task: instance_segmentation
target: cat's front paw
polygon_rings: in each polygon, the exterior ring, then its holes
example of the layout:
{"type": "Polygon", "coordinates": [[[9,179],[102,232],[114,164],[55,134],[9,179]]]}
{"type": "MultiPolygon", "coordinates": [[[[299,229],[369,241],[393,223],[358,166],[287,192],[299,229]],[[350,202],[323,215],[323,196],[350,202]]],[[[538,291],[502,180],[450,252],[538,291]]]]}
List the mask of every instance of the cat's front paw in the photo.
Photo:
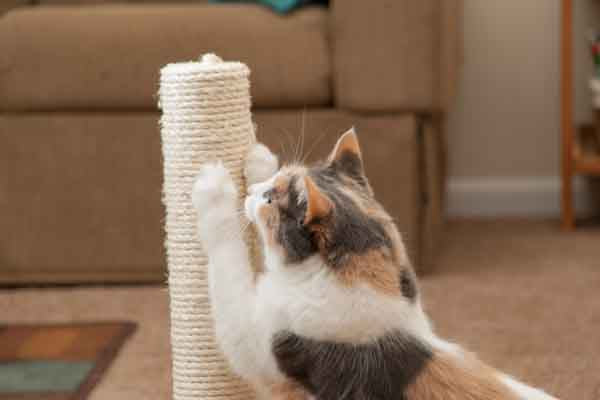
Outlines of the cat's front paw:
{"type": "Polygon", "coordinates": [[[235,214],[237,199],[237,190],[233,181],[228,171],[221,162],[215,162],[202,165],[197,176],[193,189],[192,198],[192,202],[197,211],[199,218],[209,215],[217,214],[214,216],[218,218],[221,213],[224,219],[232,213],[235,214]]]}
{"type": "Polygon", "coordinates": [[[247,183],[248,186],[265,181],[273,176],[278,171],[278,158],[264,145],[260,143],[256,143],[251,148],[247,156],[244,171],[247,183]]]}

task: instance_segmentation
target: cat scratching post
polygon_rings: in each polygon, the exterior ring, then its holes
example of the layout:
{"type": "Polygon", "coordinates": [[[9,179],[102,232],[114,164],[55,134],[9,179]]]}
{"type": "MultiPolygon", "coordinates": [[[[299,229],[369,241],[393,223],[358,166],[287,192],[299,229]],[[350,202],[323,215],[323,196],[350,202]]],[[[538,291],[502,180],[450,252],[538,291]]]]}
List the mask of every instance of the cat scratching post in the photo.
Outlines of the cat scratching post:
{"type": "Polygon", "coordinates": [[[250,400],[254,397],[248,385],[233,376],[215,342],[208,291],[207,258],[196,237],[196,214],[191,202],[192,187],[200,166],[209,161],[222,160],[236,183],[241,197],[246,195],[243,174],[244,158],[255,139],[251,120],[249,88],[249,70],[244,64],[236,62],[224,62],[213,54],[206,54],[197,62],[176,63],[165,66],[160,73],[159,105],[162,110],[161,129],[164,163],[164,203],[166,207],[166,245],[169,276],[173,379],[173,396],[174,400],[235,399],[250,400]]]}

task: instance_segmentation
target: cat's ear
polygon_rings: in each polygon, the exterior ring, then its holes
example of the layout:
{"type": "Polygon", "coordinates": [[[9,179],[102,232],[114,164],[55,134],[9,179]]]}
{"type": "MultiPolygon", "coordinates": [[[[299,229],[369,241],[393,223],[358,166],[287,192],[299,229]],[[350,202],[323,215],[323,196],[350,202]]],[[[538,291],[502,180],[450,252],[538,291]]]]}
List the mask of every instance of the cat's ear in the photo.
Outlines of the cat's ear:
{"type": "Polygon", "coordinates": [[[362,156],[357,135],[353,126],[339,138],[333,150],[328,158],[329,165],[334,168],[338,169],[347,173],[350,175],[363,175],[363,165],[362,156]]]}
{"type": "Polygon", "coordinates": [[[315,220],[322,219],[330,215],[333,208],[333,203],[316,185],[312,179],[307,175],[304,179],[307,207],[304,222],[305,225],[315,221],[315,220]]]}

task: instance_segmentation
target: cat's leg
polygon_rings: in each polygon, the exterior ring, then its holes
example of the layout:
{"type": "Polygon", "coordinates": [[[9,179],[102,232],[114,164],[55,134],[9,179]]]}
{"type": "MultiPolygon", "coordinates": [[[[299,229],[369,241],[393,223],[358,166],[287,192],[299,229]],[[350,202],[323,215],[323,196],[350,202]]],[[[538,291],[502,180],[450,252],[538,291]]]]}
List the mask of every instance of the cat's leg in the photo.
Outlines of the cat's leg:
{"type": "Polygon", "coordinates": [[[256,301],[255,297],[254,274],[250,264],[248,251],[242,237],[237,206],[237,190],[226,168],[220,163],[202,165],[193,189],[192,200],[198,214],[198,236],[209,258],[209,279],[212,310],[215,322],[215,329],[218,342],[235,371],[240,375],[251,378],[255,366],[256,332],[253,326],[252,319],[256,301]]]}
{"type": "Polygon", "coordinates": [[[278,158],[264,145],[260,143],[256,143],[251,148],[247,156],[245,167],[244,171],[248,186],[265,181],[272,177],[278,171],[278,158]]]}

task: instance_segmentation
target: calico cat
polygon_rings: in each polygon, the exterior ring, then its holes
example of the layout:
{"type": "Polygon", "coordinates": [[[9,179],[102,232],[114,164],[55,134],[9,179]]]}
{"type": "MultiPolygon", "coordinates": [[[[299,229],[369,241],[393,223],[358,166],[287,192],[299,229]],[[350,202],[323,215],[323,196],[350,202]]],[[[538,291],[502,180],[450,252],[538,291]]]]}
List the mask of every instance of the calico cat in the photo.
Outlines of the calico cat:
{"type": "Polygon", "coordinates": [[[527,386],[481,363],[474,355],[436,336],[422,308],[418,286],[399,233],[392,219],[376,200],[364,171],[357,135],[351,130],[341,136],[327,160],[312,166],[293,164],[278,169],[278,160],[265,146],[258,144],[250,151],[245,170],[249,188],[244,207],[247,218],[255,224],[261,239],[265,267],[258,274],[250,267],[248,251],[242,239],[236,189],[226,169],[219,163],[203,165],[191,195],[198,214],[199,237],[208,254],[210,288],[217,340],[235,372],[253,384],[261,398],[283,399],[352,400],[483,400],[554,399],[541,391],[527,386]]]}

